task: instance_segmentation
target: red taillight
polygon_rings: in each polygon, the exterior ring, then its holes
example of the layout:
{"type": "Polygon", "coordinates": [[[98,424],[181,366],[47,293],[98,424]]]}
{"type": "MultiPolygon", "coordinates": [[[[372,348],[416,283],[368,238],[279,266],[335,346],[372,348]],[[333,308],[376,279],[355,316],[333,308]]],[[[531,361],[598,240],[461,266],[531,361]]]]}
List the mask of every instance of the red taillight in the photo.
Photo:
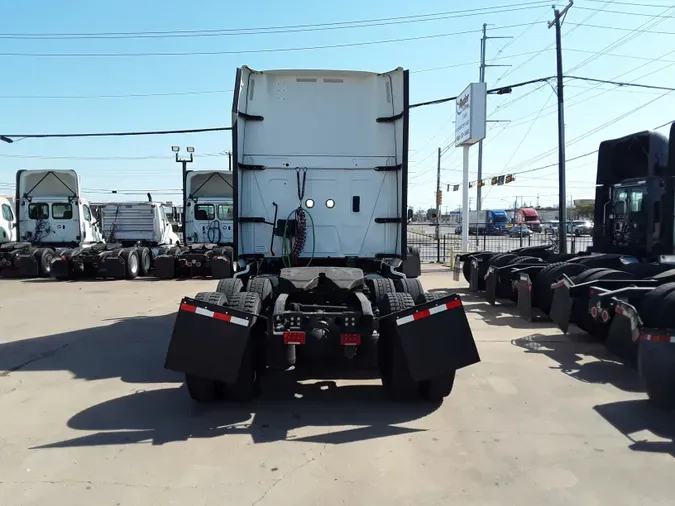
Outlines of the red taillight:
{"type": "Polygon", "coordinates": [[[283,336],[284,338],[284,344],[302,345],[305,344],[305,331],[286,331],[283,336]]]}
{"type": "Polygon", "coordinates": [[[602,321],[606,323],[609,319],[609,314],[607,310],[603,310],[602,313],[602,321]]]}
{"type": "Polygon", "coordinates": [[[357,346],[361,344],[361,338],[360,334],[352,333],[344,333],[340,335],[341,345],[348,346],[357,346]]]}
{"type": "Polygon", "coordinates": [[[590,312],[592,317],[595,318],[597,317],[598,312],[597,307],[593,306],[590,312]]]}

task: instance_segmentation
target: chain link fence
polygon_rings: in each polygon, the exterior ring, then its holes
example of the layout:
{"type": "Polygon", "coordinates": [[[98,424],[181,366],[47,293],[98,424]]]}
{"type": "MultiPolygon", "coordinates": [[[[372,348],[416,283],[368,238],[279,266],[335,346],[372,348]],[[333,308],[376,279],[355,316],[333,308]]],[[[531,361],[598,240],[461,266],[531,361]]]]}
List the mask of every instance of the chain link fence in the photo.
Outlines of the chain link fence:
{"type": "MultiPolygon", "coordinates": [[[[446,263],[451,261],[456,253],[462,253],[461,240],[461,235],[453,233],[441,233],[439,237],[435,237],[435,228],[427,225],[409,225],[407,242],[409,247],[416,247],[419,251],[422,262],[437,262],[446,263]]],[[[557,245],[558,241],[557,235],[538,233],[530,233],[532,234],[474,235],[469,236],[471,251],[482,251],[505,252],[524,247],[542,245],[557,245]]],[[[574,253],[584,251],[592,245],[592,236],[584,236],[567,235],[567,252],[574,253]]]]}

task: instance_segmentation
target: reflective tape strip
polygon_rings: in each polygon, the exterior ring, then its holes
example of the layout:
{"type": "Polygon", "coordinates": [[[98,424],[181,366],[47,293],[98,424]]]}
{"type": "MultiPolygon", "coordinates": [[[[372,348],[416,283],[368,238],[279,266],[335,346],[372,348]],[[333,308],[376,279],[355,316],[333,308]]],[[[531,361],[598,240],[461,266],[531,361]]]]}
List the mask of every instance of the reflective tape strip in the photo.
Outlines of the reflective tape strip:
{"type": "Polygon", "coordinates": [[[179,306],[181,311],[189,312],[231,323],[242,326],[248,326],[249,321],[247,319],[241,318],[223,313],[218,313],[207,309],[192,305],[183,303],[179,306]]]}
{"type": "Polygon", "coordinates": [[[404,324],[419,320],[438,313],[445,311],[449,309],[453,309],[461,306],[461,300],[454,300],[442,305],[437,306],[432,308],[423,310],[408,316],[403,317],[396,320],[397,326],[404,325],[404,324]]]}
{"type": "Polygon", "coordinates": [[[642,340],[663,343],[675,343],[675,336],[660,335],[644,334],[640,334],[639,339],[642,340]]]}

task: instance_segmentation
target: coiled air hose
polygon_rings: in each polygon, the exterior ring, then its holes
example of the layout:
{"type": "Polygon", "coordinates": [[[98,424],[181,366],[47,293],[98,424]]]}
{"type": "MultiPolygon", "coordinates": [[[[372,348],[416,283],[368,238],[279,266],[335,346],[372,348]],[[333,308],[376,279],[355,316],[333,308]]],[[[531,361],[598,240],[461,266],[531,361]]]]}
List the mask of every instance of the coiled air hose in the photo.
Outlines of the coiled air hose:
{"type": "Polygon", "coordinates": [[[207,231],[207,239],[209,243],[216,244],[220,244],[222,237],[220,222],[217,220],[213,220],[209,225],[207,231]]]}

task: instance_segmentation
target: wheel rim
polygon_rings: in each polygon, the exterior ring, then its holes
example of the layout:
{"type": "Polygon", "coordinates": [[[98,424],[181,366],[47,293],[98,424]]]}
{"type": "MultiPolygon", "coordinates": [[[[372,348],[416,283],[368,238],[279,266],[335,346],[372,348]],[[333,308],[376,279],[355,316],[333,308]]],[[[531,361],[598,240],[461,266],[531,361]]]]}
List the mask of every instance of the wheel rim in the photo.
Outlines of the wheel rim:
{"type": "Polygon", "coordinates": [[[139,264],[137,255],[134,254],[130,254],[128,258],[130,272],[134,274],[137,273],[139,264]]]}
{"type": "Polygon", "coordinates": [[[43,266],[43,270],[46,274],[50,274],[51,272],[51,262],[53,258],[53,254],[48,254],[46,255],[45,256],[45,262],[43,266]]]}

